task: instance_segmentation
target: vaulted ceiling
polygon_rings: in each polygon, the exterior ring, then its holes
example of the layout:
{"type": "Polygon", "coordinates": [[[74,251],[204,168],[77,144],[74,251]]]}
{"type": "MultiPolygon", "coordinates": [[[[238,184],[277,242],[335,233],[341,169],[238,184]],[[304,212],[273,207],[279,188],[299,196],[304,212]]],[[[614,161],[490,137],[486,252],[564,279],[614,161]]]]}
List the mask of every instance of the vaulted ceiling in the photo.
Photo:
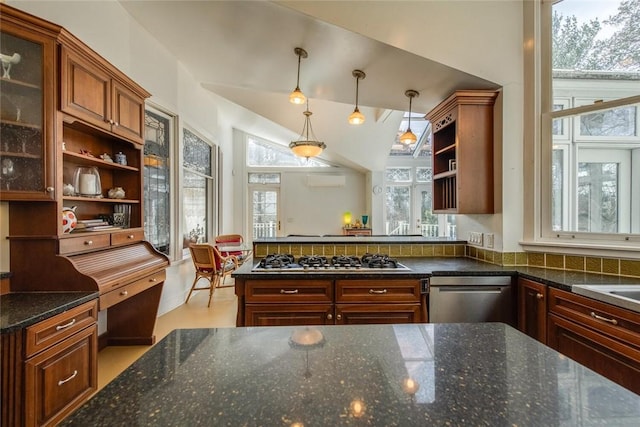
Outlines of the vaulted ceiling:
{"type": "MultiPolygon", "coordinates": [[[[295,86],[298,59],[294,52],[294,47],[303,47],[308,53],[308,58],[301,60],[300,87],[309,99],[313,128],[316,136],[328,145],[322,157],[364,169],[379,170],[383,168],[400,123],[403,111],[408,110],[408,99],[403,93],[408,89],[419,90],[420,96],[413,101],[413,112],[426,113],[456,89],[496,89],[498,85],[491,82],[306,15],[276,3],[263,1],[121,1],[123,7],[174,55],[178,58],[203,87],[290,130],[296,136],[302,129],[304,107],[290,104],[287,97],[295,86]],[[355,78],[351,75],[354,69],[364,70],[366,78],[360,81],[359,105],[367,120],[361,127],[347,124],[347,117],[353,110],[355,99],[355,78]]],[[[411,30],[407,28],[405,37],[411,37],[411,30]]]]}

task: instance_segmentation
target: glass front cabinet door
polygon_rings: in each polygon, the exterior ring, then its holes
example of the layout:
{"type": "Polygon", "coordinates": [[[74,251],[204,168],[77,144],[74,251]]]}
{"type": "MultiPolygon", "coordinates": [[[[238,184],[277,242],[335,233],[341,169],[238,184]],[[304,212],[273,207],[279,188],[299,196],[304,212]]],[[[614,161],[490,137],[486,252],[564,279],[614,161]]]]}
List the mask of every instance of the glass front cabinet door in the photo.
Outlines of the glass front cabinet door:
{"type": "Polygon", "coordinates": [[[2,14],[0,18],[0,57],[2,67],[0,81],[0,200],[55,200],[55,185],[54,148],[47,145],[53,143],[53,120],[54,116],[53,77],[55,61],[55,40],[47,35],[46,30],[31,26],[18,18],[2,14]]]}

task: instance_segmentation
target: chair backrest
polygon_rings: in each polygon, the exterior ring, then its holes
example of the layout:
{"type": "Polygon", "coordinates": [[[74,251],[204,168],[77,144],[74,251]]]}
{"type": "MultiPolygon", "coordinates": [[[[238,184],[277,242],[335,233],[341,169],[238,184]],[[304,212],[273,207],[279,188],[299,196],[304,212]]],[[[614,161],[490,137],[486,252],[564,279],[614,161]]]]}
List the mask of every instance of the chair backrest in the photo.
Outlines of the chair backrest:
{"type": "MultiPolygon", "coordinates": [[[[215,238],[216,244],[224,244],[228,244],[232,246],[237,246],[241,245],[244,241],[242,235],[238,234],[228,234],[224,235],[220,235],[215,238]]],[[[223,245],[219,247],[222,256],[235,255],[241,258],[242,254],[242,251],[225,251],[223,245]]]]}
{"type": "Polygon", "coordinates": [[[196,269],[200,271],[204,271],[208,272],[217,270],[217,264],[216,260],[215,249],[212,245],[208,244],[190,244],[189,249],[191,253],[192,260],[196,269]]]}

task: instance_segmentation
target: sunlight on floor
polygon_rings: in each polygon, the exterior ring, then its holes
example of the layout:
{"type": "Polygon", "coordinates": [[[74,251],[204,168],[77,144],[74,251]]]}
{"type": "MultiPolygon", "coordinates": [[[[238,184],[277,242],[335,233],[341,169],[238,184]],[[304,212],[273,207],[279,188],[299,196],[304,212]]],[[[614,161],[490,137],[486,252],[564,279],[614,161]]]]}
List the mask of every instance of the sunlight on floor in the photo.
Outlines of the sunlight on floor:
{"type": "MultiPolygon", "coordinates": [[[[173,330],[181,328],[200,328],[235,327],[237,308],[237,300],[233,287],[215,289],[210,308],[207,308],[208,291],[199,291],[194,293],[188,304],[184,304],[173,310],[157,318],[155,329],[156,343],[173,330]]],[[[105,386],[149,349],[152,346],[108,346],[98,353],[98,391],[105,386]]],[[[232,283],[232,279],[228,277],[226,281],[227,285],[232,283]]]]}

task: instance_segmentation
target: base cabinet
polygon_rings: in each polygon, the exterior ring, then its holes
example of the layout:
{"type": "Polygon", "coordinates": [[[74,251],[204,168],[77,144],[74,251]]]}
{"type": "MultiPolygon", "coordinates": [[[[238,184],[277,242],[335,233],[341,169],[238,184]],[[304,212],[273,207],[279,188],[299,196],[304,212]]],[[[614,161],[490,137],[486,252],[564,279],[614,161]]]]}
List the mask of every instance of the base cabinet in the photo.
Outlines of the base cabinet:
{"type": "Polygon", "coordinates": [[[416,279],[375,279],[371,280],[349,279],[314,279],[308,280],[248,279],[236,278],[236,294],[238,298],[238,309],[237,326],[281,326],[304,325],[412,323],[426,322],[426,313],[420,291],[420,281],[416,279]]]}
{"type": "Polygon", "coordinates": [[[547,335],[547,345],[617,383],[635,392],[640,394],[640,314],[571,293],[551,288],[549,292],[549,309],[547,335]]]}
{"type": "Polygon", "coordinates": [[[30,326],[25,329],[2,335],[2,420],[1,425],[30,427],[55,425],[89,398],[97,388],[97,318],[98,308],[96,300],[83,304],[30,326]]]}
{"type": "Polygon", "coordinates": [[[547,340],[546,334],[547,332],[547,286],[521,277],[518,281],[518,329],[529,336],[545,344],[547,340]]]}

